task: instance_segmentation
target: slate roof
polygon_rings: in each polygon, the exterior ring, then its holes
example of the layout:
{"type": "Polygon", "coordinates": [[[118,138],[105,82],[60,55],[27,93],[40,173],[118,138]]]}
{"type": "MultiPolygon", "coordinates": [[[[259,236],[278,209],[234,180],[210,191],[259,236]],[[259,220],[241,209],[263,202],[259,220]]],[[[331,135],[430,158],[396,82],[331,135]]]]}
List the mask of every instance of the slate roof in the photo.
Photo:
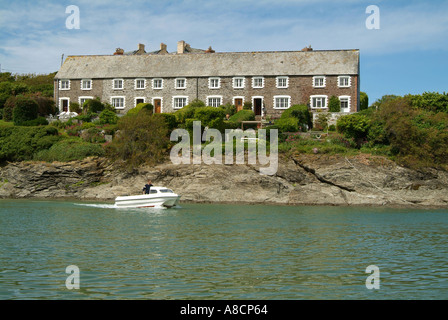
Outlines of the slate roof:
{"type": "Polygon", "coordinates": [[[175,77],[246,76],[291,76],[300,75],[304,76],[319,75],[359,75],[359,50],[332,50],[330,51],[307,51],[235,52],[168,54],[160,55],[154,54],[132,55],[102,55],[80,56],[68,56],[64,63],[54,79],[94,79],[156,77],[164,78],[175,77]]]}

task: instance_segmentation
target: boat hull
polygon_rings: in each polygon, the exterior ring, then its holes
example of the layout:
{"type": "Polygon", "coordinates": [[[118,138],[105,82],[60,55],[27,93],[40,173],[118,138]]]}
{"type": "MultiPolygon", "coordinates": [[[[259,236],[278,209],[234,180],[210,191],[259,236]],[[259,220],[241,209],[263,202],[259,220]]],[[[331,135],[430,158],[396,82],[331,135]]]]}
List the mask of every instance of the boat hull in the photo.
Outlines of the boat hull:
{"type": "Polygon", "coordinates": [[[177,206],[179,200],[181,196],[174,194],[158,194],[156,195],[149,195],[127,196],[117,197],[115,200],[115,207],[120,208],[143,208],[147,207],[158,208],[171,208],[177,206]]]}

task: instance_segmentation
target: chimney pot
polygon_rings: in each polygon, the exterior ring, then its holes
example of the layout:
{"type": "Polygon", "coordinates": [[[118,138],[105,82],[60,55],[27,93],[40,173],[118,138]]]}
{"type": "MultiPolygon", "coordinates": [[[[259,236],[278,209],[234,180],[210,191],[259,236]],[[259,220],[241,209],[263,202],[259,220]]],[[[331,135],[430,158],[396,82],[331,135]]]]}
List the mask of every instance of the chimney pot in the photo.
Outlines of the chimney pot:
{"type": "Polygon", "coordinates": [[[124,54],[124,50],[120,48],[116,48],[116,53],[115,51],[114,55],[123,55],[124,54]]]}

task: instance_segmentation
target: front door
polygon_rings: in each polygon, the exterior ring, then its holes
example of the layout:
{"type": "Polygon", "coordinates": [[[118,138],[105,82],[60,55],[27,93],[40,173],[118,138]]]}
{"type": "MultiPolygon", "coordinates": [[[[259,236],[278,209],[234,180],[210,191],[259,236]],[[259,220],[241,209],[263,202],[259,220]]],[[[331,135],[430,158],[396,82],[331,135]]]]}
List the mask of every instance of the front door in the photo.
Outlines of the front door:
{"type": "Polygon", "coordinates": [[[154,99],[154,112],[157,113],[161,113],[161,99],[154,99]]]}
{"type": "Polygon", "coordinates": [[[256,116],[261,116],[262,114],[262,109],[263,99],[261,98],[254,98],[254,101],[253,110],[256,116]]]}
{"type": "Polygon", "coordinates": [[[239,98],[236,98],[234,104],[235,102],[235,106],[238,113],[240,111],[243,110],[243,99],[239,98]]]}
{"type": "Polygon", "coordinates": [[[64,112],[68,112],[69,110],[69,99],[61,99],[61,103],[62,111],[64,112]]]}

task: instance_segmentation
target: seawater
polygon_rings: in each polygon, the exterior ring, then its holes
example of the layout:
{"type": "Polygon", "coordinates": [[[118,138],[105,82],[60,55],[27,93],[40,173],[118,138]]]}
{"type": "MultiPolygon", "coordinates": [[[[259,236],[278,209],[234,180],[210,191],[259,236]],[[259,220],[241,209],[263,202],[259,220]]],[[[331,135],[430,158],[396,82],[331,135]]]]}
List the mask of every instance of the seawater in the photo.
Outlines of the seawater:
{"type": "Polygon", "coordinates": [[[17,201],[1,200],[0,205],[0,299],[233,299],[286,300],[319,299],[448,299],[448,210],[425,210],[378,208],[264,206],[183,204],[180,209],[116,209],[109,204],[65,202],[59,201],[17,201]],[[366,280],[369,276],[365,269],[371,265],[379,266],[380,274],[380,289],[367,290],[366,280]],[[76,265],[80,271],[80,289],[68,290],[66,266],[76,265]]]}

